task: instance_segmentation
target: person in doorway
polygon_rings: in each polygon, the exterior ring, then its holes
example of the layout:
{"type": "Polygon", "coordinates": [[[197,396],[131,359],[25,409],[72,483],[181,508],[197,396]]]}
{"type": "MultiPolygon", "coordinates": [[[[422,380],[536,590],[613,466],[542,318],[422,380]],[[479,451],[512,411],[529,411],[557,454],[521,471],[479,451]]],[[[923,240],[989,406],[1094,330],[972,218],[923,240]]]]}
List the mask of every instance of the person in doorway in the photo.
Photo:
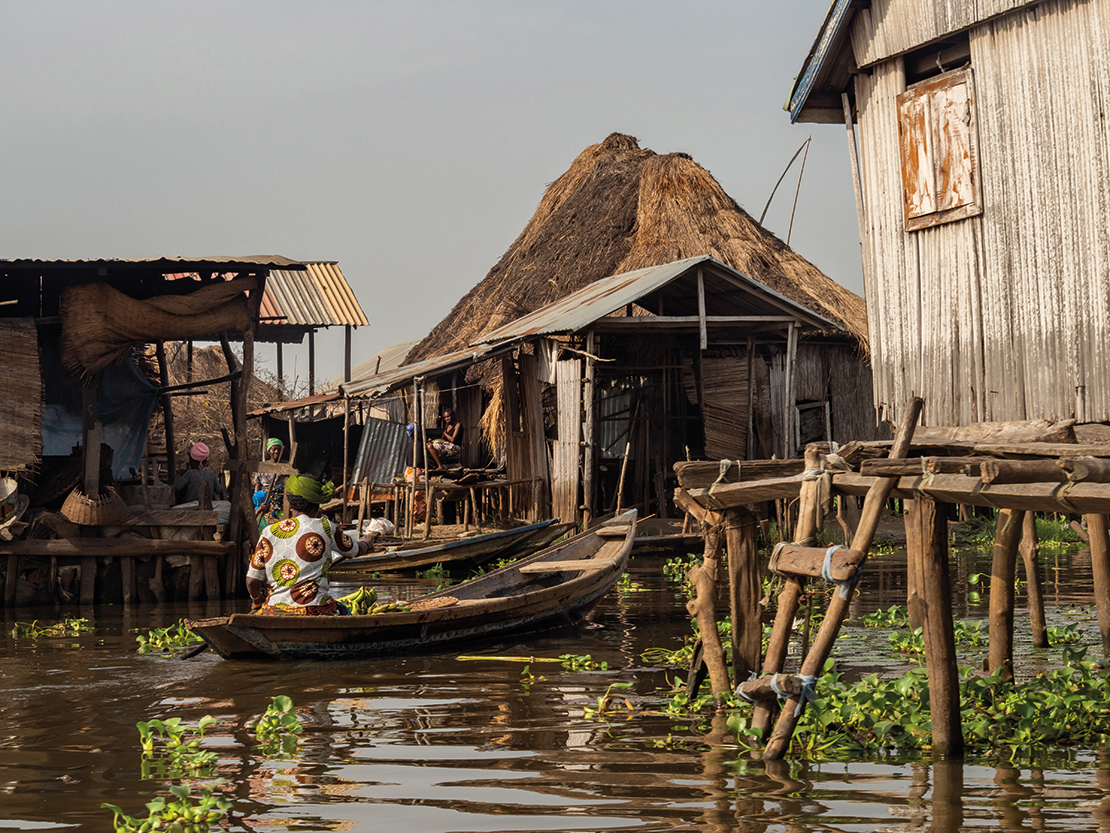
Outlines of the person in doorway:
{"type": "Polygon", "coordinates": [[[429,440],[427,444],[427,449],[433,460],[436,468],[444,468],[446,462],[457,462],[461,456],[462,426],[457,420],[451,407],[443,410],[443,426],[441,438],[429,440]]]}
{"type": "Polygon", "coordinates": [[[284,490],[288,500],[290,516],[264,528],[251,557],[245,584],[252,601],[252,612],[272,614],[341,615],[348,611],[329,594],[328,571],[331,565],[344,558],[367,553],[379,534],[372,531],[358,539],[353,539],[320,513],[320,505],[334,497],[335,489],[332,483],[322,484],[306,475],[294,474],[286,477],[284,490]]]}
{"type": "MultiPolygon", "coordinates": [[[[256,472],[253,477],[254,492],[253,500],[260,529],[280,519],[283,511],[286,476],[278,473],[256,472]]],[[[277,464],[281,462],[284,452],[284,444],[280,438],[272,437],[265,443],[265,457],[267,462],[277,464]]]]}
{"type": "Polygon", "coordinates": [[[198,500],[202,483],[208,483],[212,499],[223,498],[224,494],[223,484],[218,479],[215,472],[208,468],[209,447],[203,442],[196,442],[190,449],[188,466],[184,472],[176,476],[174,483],[177,504],[191,503],[198,500]]]}

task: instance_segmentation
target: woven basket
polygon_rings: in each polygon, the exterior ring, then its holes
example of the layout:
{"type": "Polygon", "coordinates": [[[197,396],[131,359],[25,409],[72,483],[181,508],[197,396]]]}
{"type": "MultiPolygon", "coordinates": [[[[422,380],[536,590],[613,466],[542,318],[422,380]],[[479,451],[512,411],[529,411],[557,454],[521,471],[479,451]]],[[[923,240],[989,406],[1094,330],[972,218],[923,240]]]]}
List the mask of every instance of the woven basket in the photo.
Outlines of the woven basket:
{"type": "Polygon", "coordinates": [[[114,488],[108,487],[107,492],[95,498],[88,497],[78,488],[73,489],[64,502],[60,513],[66,520],[81,525],[108,525],[121,523],[129,517],[130,513],[126,505],[114,488]]]}
{"type": "Polygon", "coordinates": [[[437,598],[418,600],[408,603],[410,610],[415,611],[421,611],[438,609],[452,606],[459,601],[456,597],[449,596],[437,597],[437,598]]]}

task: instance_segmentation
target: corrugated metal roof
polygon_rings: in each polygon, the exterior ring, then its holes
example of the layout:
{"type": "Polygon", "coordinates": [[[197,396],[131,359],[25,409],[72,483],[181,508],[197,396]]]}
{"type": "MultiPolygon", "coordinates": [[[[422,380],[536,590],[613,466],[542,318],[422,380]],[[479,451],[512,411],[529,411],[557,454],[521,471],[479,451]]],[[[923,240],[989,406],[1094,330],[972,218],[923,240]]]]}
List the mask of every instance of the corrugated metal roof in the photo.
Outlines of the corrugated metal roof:
{"type": "Polygon", "coordinates": [[[785,109],[789,111],[792,123],[797,121],[819,77],[826,68],[826,60],[834,50],[834,44],[838,50],[843,42],[838,36],[853,7],[853,0],[832,0],[824,22],[790,94],[785,109]]]}
{"type": "Polygon", "coordinates": [[[256,255],[239,257],[222,256],[202,257],[111,258],[107,259],[16,259],[0,260],[0,271],[9,271],[19,269],[37,270],[44,267],[59,268],[71,267],[84,268],[94,268],[127,265],[152,267],[165,264],[167,272],[186,272],[214,267],[249,266],[295,271],[305,269],[304,263],[276,255],[256,255]]]}
{"type": "Polygon", "coordinates": [[[332,326],[337,325],[368,326],[368,321],[347,281],[335,262],[308,262],[304,271],[276,269],[270,272],[260,313],[262,322],[307,326],[332,326]]]}
{"type": "MultiPolygon", "coordinates": [[[[699,256],[617,275],[597,281],[562,299],[481,336],[474,344],[495,344],[534,336],[576,332],[606,316],[688,275],[695,275],[699,267],[727,281],[730,289],[740,289],[744,300],[729,299],[729,306],[744,306],[749,313],[772,312],[791,315],[808,324],[821,329],[842,330],[840,326],[709,256],[699,256]]],[[[675,314],[696,313],[696,308],[692,310],[674,310],[675,314]]],[[[726,314],[723,310],[706,311],[712,315],[726,314]]],[[[710,290],[707,286],[706,301],[710,302],[710,290]]],[[[644,318],[645,324],[651,323],[649,316],[644,318]]],[[[675,303],[668,297],[671,307],[675,303]]]]}
{"type": "Polygon", "coordinates": [[[295,400],[282,401],[264,406],[248,413],[248,417],[258,417],[266,415],[296,410],[300,408],[329,403],[340,399],[340,393],[336,391],[331,391],[323,394],[319,394],[295,400]]]}
{"type": "Polygon", "coordinates": [[[509,346],[500,346],[500,349],[487,345],[452,353],[407,365],[360,379],[355,379],[340,386],[341,392],[353,398],[363,397],[368,398],[384,393],[420,377],[441,375],[509,350],[509,346]]]}

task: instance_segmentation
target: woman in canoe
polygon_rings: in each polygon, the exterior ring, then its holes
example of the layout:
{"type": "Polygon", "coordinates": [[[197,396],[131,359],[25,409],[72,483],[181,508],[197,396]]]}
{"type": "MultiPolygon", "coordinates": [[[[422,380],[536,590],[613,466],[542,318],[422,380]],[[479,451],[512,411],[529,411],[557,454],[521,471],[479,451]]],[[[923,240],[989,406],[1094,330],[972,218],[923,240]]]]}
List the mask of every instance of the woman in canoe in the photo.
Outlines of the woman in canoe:
{"type": "Polygon", "coordinates": [[[343,558],[368,553],[377,534],[371,531],[360,539],[353,539],[320,514],[320,505],[333,497],[336,488],[330,483],[323,485],[311,478],[295,474],[286,478],[285,489],[290,509],[290,516],[265,527],[251,557],[245,584],[252,601],[252,612],[271,614],[335,615],[348,612],[329,595],[328,570],[333,563],[343,558]]]}

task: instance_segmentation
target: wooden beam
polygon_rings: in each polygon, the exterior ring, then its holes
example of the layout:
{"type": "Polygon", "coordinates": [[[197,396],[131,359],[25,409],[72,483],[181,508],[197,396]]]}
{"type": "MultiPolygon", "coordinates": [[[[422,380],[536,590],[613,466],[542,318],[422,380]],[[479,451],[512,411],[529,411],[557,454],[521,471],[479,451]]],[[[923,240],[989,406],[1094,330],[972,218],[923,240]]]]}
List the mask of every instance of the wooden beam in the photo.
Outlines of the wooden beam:
{"type": "MultiPolygon", "coordinates": [[[[1110,484],[1081,482],[1060,484],[1050,483],[984,485],[980,479],[956,474],[938,474],[928,478],[918,477],[900,477],[891,493],[892,497],[912,499],[917,491],[943,503],[960,503],[986,507],[1077,514],[1110,514],[1110,484]]],[[[834,490],[848,494],[863,495],[876,479],[852,472],[833,473],[834,490]]]]}
{"type": "Polygon", "coordinates": [[[0,543],[0,555],[56,556],[61,557],[143,557],[156,554],[180,554],[221,555],[229,552],[234,548],[230,542],[147,539],[126,536],[117,538],[23,539],[0,543]]]}

